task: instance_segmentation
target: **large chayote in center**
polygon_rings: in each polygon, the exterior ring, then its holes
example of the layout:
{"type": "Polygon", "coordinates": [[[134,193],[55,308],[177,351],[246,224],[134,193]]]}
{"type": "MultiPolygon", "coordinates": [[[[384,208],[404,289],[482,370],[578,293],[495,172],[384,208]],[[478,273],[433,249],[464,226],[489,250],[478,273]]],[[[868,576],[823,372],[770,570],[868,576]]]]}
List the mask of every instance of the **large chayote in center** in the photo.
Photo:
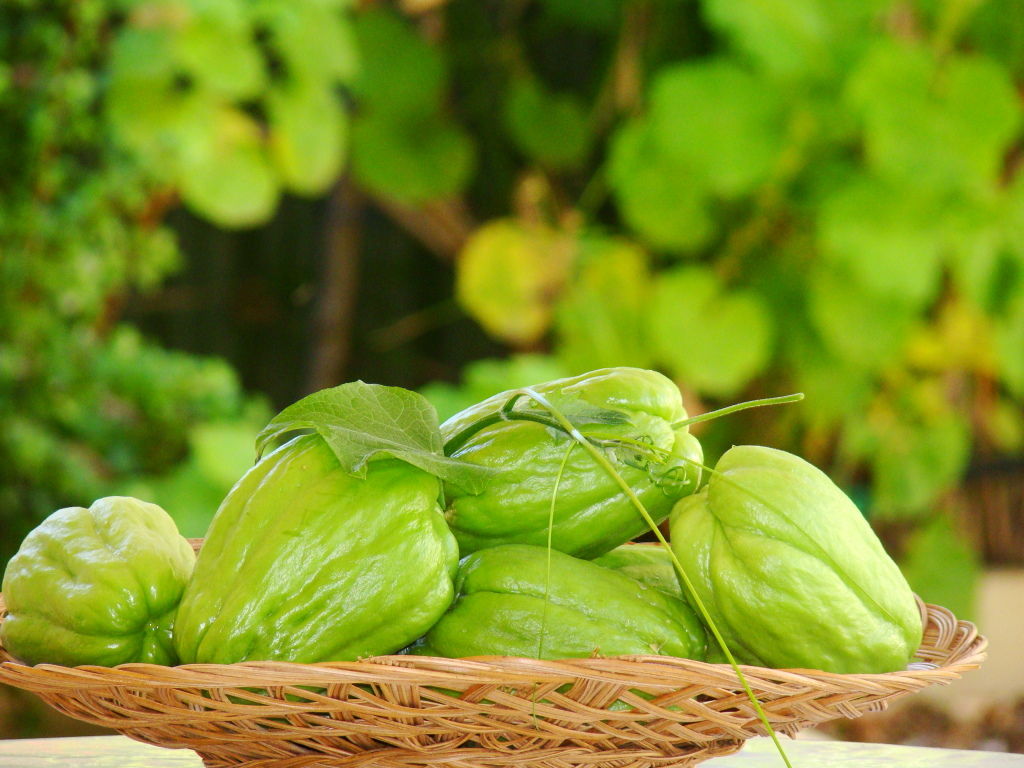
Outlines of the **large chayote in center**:
{"type": "Polygon", "coordinates": [[[738,661],[777,668],[809,668],[841,673],[882,673],[904,668],[921,642],[922,628],[919,611],[907,582],[853,502],[820,470],[797,456],[764,446],[737,446],[724,453],[704,490],[679,502],[671,513],[671,546],[738,661]]]}
{"type": "MultiPolygon", "coordinates": [[[[513,394],[504,391],[453,416],[440,427],[447,444],[458,443],[450,455],[459,460],[495,470],[483,493],[470,494],[446,483],[446,516],[464,555],[480,549],[508,543],[547,545],[552,494],[572,439],[551,426],[527,420],[502,420],[482,428],[466,440],[458,439],[477,422],[499,412],[513,394]]],[[[696,490],[700,480],[701,446],[685,426],[673,426],[687,418],[678,387],[662,374],[649,370],[622,367],[604,369],[540,384],[531,388],[571,416],[588,409],[619,412],[628,420],[623,423],[582,422],[578,428],[586,437],[623,441],[621,449],[607,452],[616,468],[658,522],[667,517],[674,501],[696,490]],[[635,454],[627,447],[632,444],[639,448],[635,454]]],[[[648,530],[648,526],[611,475],[579,444],[571,451],[558,485],[553,517],[552,548],[583,558],[596,557],[648,530]]]]}
{"type": "Polygon", "coordinates": [[[458,598],[413,653],[454,657],[493,655],[557,658],[653,654],[703,659],[707,640],[704,628],[686,603],[614,570],[552,550],[528,545],[505,545],[476,552],[461,561],[457,581],[458,598]]]}
{"type": "Polygon", "coordinates": [[[307,663],[331,660],[350,660],[395,652],[425,633],[449,605],[454,595],[453,578],[458,562],[457,545],[444,520],[439,504],[440,482],[435,476],[397,459],[370,460],[364,479],[345,471],[328,445],[317,435],[306,435],[288,442],[254,466],[229,493],[214,518],[197,561],[194,577],[184,593],[175,625],[175,643],[183,663],[230,663],[249,660],[281,660],[307,663]]]}

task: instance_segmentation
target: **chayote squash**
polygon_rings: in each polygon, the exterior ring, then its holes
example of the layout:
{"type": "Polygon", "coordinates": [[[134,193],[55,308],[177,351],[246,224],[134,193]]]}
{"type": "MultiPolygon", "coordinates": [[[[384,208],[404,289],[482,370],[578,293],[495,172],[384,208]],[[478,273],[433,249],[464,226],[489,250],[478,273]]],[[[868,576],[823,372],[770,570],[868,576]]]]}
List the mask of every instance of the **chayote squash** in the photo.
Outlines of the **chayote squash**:
{"type": "Polygon", "coordinates": [[[660,590],[682,600],[682,588],[670,556],[661,544],[644,544],[626,543],[597,558],[592,562],[620,572],[642,583],[660,590]]]}
{"type": "Polygon", "coordinates": [[[445,522],[439,505],[440,481],[432,475],[395,458],[370,460],[365,479],[347,473],[319,435],[305,435],[292,440],[258,462],[233,488],[218,509],[199,555],[194,576],[183,596],[175,629],[175,643],[183,663],[230,663],[251,660],[277,660],[308,663],[331,660],[350,660],[396,652],[423,634],[449,606],[454,594],[452,581],[458,562],[457,545],[445,522]]]}
{"type": "MultiPolygon", "coordinates": [[[[571,439],[551,426],[527,420],[502,420],[484,427],[465,440],[460,438],[478,422],[499,412],[512,395],[506,391],[456,414],[440,427],[452,457],[498,471],[481,494],[471,494],[446,484],[446,516],[464,555],[480,549],[508,543],[546,545],[552,493],[571,439]]],[[[661,461],[651,461],[648,455],[626,449],[609,452],[617,469],[657,522],[667,517],[674,501],[696,490],[701,478],[702,447],[686,428],[672,426],[687,417],[678,388],[669,379],[654,371],[633,368],[610,368],[540,384],[532,388],[569,413],[582,407],[621,412],[629,423],[582,423],[578,429],[589,438],[622,439],[649,446],[661,461]]],[[[649,529],[615,481],[581,445],[572,450],[558,486],[552,533],[552,548],[584,558],[595,558],[649,529]]]]}
{"type": "Polygon", "coordinates": [[[683,602],[610,569],[551,549],[548,581],[548,549],[529,545],[505,545],[478,551],[462,560],[457,577],[457,599],[447,613],[433,626],[414,653],[452,657],[491,655],[556,658],[653,654],[702,659],[706,649],[706,632],[691,609],[683,602]]]}
{"type": "Polygon", "coordinates": [[[89,665],[112,666],[135,661],[167,665],[176,662],[172,641],[172,627],[178,603],[196,560],[189,542],[180,536],[172,518],[159,506],[127,497],[109,497],[96,500],[90,508],[72,507],[55,511],[27,536],[5,570],[2,590],[9,613],[0,627],[0,640],[10,654],[29,664],[50,663],[68,666],[89,665]]]}
{"type": "Polygon", "coordinates": [[[737,446],[724,453],[704,490],[677,503],[671,515],[671,546],[738,661],[777,668],[808,668],[840,673],[882,673],[904,668],[921,642],[922,626],[915,598],[897,565],[893,562],[856,506],[825,474],[801,458],[779,450],[756,446],[737,446]]]}

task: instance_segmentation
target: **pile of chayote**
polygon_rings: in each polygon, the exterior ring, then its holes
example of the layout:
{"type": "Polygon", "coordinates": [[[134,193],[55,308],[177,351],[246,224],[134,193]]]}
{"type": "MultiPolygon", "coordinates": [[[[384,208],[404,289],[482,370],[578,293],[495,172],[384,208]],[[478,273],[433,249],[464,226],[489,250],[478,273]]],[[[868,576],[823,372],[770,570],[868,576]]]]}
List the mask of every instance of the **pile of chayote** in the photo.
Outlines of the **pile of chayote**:
{"type": "Polygon", "coordinates": [[[365,415],[386,438],[355,471],[344,460],[347,435],[359,432],[351,421],[319,432],[315,420],[299,424],[313,430],[288,440],[257,462],[233,487],[217,511],[197,558],[163,509],[131,498],[112,497],[54,513],[28,536],[4,574],[3,591],[8,613],[0,628],[0,640],[11,654],[29,664],[224,663],[258,660],[309,662],[356,659],[401,652],[452,657],[497,655],[551,658],[657,654],[721,662],[722,651],[705,624],[710,617],[739,663],[843,672],[885,672],[905,668],[921,641],[921,620],[914,594],[854,504],[818,469],[794,455],[761,446],[735,446],[708,470],[674,382],[653,371],[615,367],[495,395],[440,424],[436,451],[427,432],[421,453],[396,449],[401,413],[382,427],[380,414],[365,415]],[[627,543],[669,518],[671,549],[696,592],[683,588],[668,550],[627,543]],[[487,478],[478,484],[455,482],[461,465],[487,478]]]}

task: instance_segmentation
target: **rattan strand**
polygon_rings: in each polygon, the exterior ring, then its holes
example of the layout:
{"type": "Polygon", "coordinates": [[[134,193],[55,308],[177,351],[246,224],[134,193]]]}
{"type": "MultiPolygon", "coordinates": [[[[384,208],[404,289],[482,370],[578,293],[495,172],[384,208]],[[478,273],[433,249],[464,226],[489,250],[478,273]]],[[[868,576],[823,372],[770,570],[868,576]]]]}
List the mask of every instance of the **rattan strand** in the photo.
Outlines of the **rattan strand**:
{"type": "MultiPolygon", "coordinates": [[[[0,646],[0,681],[34,692],[53,707],[69,715],[155,745],[196,749],[208,766],[222,768],[355,768],[373,763],[383,768],[413,768],[446,765],[456,768],[496,768],[531,765],[540,768],[656,768],[688,765],[731,752],[763,730],[731,667],[663,656],[642,656],[549,661],[491,656],[467,660],[393,655],[360,661],[307,664],[267,662],[169,667],[131,663],[114,668],[19,664],[0,646]]],[[[948,683],[984,661],[986,642],[971,623],[957,620],[947,609],[921,603],[926,632],[915,664],[903,671],[881,674],[834,674],[818,671],[742,667],[776,731],[790,734],[807,725],[884,709],[888,702],[930,685],[948,683]]]]}

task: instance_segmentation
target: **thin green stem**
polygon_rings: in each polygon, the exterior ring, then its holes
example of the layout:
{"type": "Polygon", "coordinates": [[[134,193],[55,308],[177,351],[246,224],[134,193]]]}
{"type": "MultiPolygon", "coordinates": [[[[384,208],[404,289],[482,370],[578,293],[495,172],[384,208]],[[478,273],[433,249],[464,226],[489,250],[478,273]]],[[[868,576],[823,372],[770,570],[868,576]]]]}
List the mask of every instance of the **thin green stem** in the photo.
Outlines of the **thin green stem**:
{"type": "Polygon", "coordinates": [[[601,467],[612,477],[643,518],[671,559],[687,590],[736,674],[760,721],[764,725],[787,768],[793,768],[791,763],[761,705],[749,685],[738,664],[688,575],[657,525],[633,490],[599,449],[591,444],[554,406],[538,393],[526,388],[522,392],[533,399],[550,412],[574,440],[584,447],[601,467]]]}
{"type": "Polygon", "coordinates": [[[788,395],[754,400],[735,404],[702,414],[698,416],[691,417],[672,424],[673,429],[676,429],[711,420],[737,412],[753,408],[797,402],[805,398],[802,392],[788,395]]]}

